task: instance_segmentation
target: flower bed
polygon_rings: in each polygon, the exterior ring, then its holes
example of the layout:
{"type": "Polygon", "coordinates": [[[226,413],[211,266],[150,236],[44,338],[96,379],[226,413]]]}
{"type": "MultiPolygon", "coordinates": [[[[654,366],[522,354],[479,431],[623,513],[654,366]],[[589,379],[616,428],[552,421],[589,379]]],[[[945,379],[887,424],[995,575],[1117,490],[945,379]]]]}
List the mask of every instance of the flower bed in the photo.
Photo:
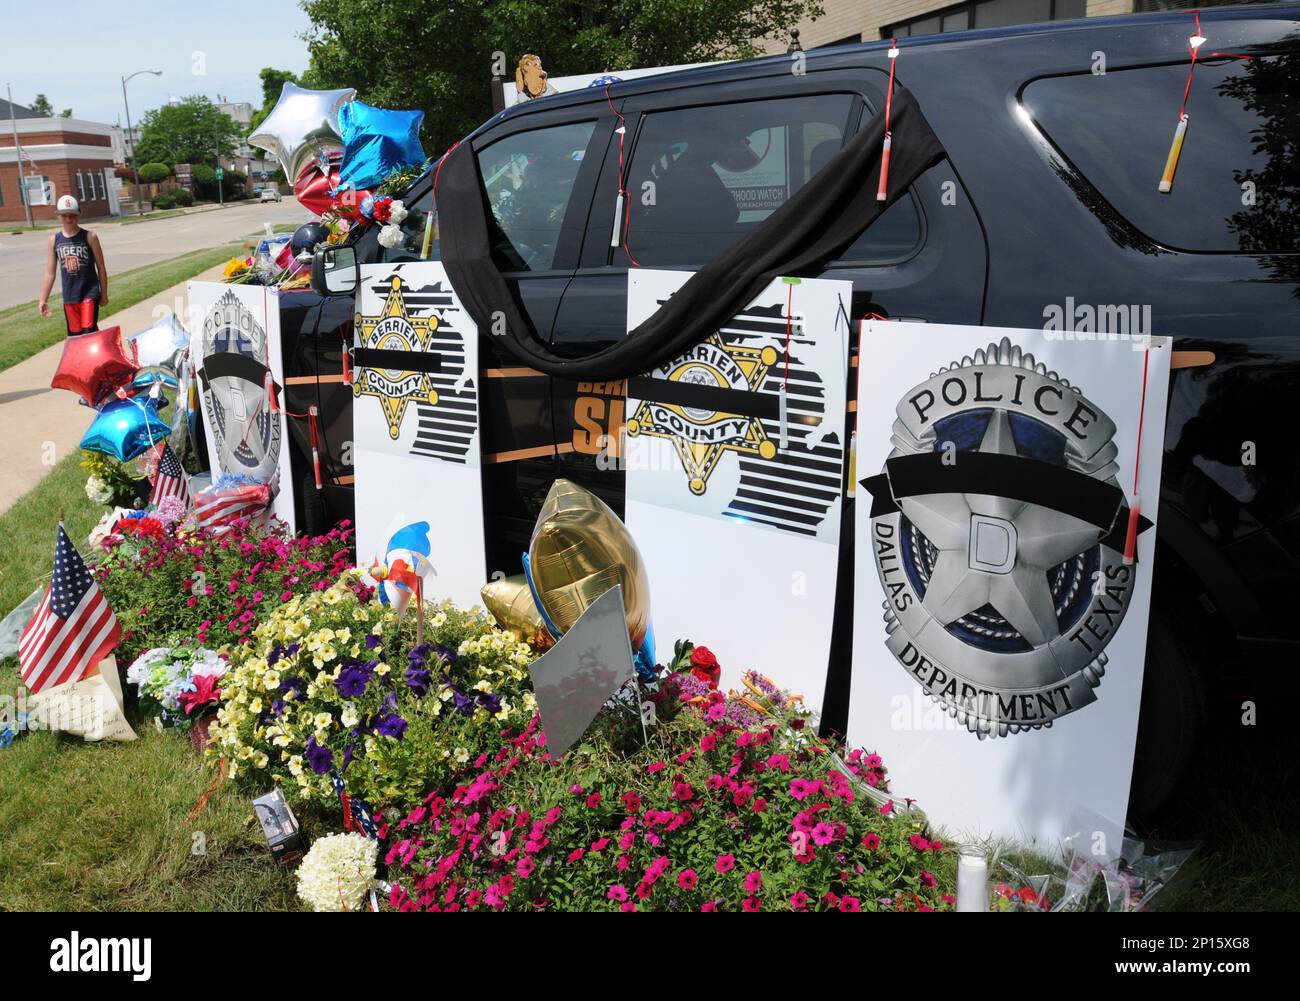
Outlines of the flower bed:
{"type": "Polygon", "coordinates": [[[245,520],[220,533],[208,530],[176,535],[163,510],[148,516],[112,513],[96,541],[109,551],[94,573],[125,631],[116,658],[126,665],[150,647],[191,642],[218,648],[246,643],[259,619],[300,593],[326,590],[352,562],[352,530],[346,522],[323,536],[294,538],[281,529],[250,529],[245,520]]]}
{"type": "Polygon", "coordinates": [[[390,903],[403,910],[639,910],[698,911],[937,910],[951,907],[954,852],[926,836],[921,822],[878,803],[865,790],[885,786],[880,758],[858,750],[842,760],[808,730],[808,716],[788,709],[773,717],[756,714],[752,697],[727,698],[690,675],[672,675],[650,743],[641,747],[639,735],[607,717],[559,762],[547,755],[535,721],[470,770],[452,791],[431,794],[394,826],[386,859],[396,877],[390,903]]]}
{"type": "Polygon", "coordinates": [[[504,727],[526,725],[536,711],[526,669],[536,656],[530,647],[494,626],[482,611],[465,612],[448,605],[430,606],[424,646],[414,645],[410,615],[402,631],[395,611],[377,601],[353,569],[324,591],[292,598],[260,624],[223,679],[223,704],[212,732],[214,755],[225,756],[231,777],[245,775],[284,784],[289,793],[327,803],[336,799],[331,775],[336,768],[350,793],[374,807],[404,806],[448,782],[487,749],[496,750],[495,735],[504,727]]]}

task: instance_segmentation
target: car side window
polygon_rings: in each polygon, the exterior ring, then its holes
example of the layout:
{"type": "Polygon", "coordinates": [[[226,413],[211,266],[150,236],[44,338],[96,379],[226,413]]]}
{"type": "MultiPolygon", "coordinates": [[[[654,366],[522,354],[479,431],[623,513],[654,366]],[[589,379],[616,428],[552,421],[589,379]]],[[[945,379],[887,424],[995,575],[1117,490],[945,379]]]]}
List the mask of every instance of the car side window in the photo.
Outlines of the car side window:
{"type": "Polygon", "coordinates": [[[400,224],[402,239],[400,243],[390,248],[379,244],[381,262],[386,263],[420,260],[440,260],[436,213],[431,221],[429,215],[432,187],[413,201],[402,201],[408,213],[400,224]],[[426,240],[429,247],[426,253],[426,240]]]}
{"type": "Polygon", "coordinates": [[[1209,252],[1288,253],[1300,250],[1300,222],[1289,198],[1300,163],[1296,140],[1300,119],[1300,54],[1289,52],[1274,56],[1215,61],[1212,55],[1197,64],[1187,98],[1187,129],[1169,192],[1159,191],[1188,77],[1187,63],[1038,79],[1027,85],[1021,98],[1034,119],[1082,175],[1132,225],[1154,241],[1179,250],[1209,252]]]}
{"type": "Polygon", "coordinates": [[[855,99],[849,94],[828,94],[657,111],[645,114],[628,167],[629,215],[626,237],[630,251],[642,266],[699,266],[717,256],[783,204],[841,147],[855,99]]]}
{"type": "MultiPolygon", "coordinates": [[[[642,266],[701,266],[728,248],[788,200],[841,150],[856,100],[848,93],[743,102],[646,113],[627,172],[630,204],[626,235],[629,251],[642,266]]],[[[898,259],[900,245],[910,250],[919,239],[920,228],[911,198],[898,201],[842,258],[848,260],[898,259]],[[875,245],[884,234],[883,250],[875,245]]]]}
{"type": "Polygon", "coordinates": [[[493,259],[502,271],[544,271],[552,268],[568,203],[596,124],[588,120],[508,135],[478,153],[478,164],[497,232],[493,245],[493,259]]]}

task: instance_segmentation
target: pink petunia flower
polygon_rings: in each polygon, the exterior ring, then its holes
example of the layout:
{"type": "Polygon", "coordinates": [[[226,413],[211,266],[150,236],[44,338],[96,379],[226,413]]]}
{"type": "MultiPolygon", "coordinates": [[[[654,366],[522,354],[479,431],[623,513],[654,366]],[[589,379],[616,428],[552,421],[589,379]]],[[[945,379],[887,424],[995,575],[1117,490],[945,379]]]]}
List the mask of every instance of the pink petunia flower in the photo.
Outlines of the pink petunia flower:
{"type": "Polygon", "coordinates": [[[728,854],[722,854],[717,856],[715,863],[715,870],[720,874],[724,874],[732,870],[735,865],[735,859],[734,855],[728,854]]]}
{"type": "Polygon", "coordinates": [[[744,887],[747,893],[756,896],[761,889],[763,884],[762,876],[760,871],[756,870],[747,874],[744,881],[744,887]]]}
{"type": "Polygon", "coordinates": [[[806,910],[809,899],[809,895],[803,891],[798,891],[789,897],[789,899],[792,909],[796,911],[801,911],[806,910]]]}
{"type": "Polygon", "coordinates": [[[742,904],[742,908],[744,912],[751,913],[759,912],[761,909],[761,903],[760,899],[754,896],[746,897],[742,904]]]}
{"type": "Polygon", "coordinates": [[[628,898],[628,891],[626,887],[622,885],[614,885],[609,887],[607,894],[608,899],[619,901],[626,901],[628,898]]]}
{"type": "Polygon", "coordinates": [[[863,837],[861,841],[862,845],[869,850],[876,850],[881,845],[881,839],[879,835],[871,831],[863,837]]]}
{"type": "Polygon", "coordinates": [[[687,890],[692,889],[696,886],[698,879],[697,875],[693,869],[684,869],[678,876],[677,881],[680,888],[687,890]]]}

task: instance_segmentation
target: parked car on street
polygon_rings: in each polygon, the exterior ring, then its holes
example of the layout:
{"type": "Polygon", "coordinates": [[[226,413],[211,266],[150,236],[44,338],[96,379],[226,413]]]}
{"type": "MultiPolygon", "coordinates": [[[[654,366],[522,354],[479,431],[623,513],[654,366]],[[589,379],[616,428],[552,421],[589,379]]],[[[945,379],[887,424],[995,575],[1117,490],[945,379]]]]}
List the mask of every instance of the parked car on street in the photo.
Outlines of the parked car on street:
{"type": "Polygon", "coordinates": [[[282,200],[282,196],[279,190],[275,187],[261,189],[259,197],[259,201],[264,202],[274,202],[278,203],[282,200]]]}
{"type": "MultiPolygon", "coordinates": [[[[1047,312],[1083,304],[1150,318],[1150,334],[1173,336],[1175,349],[1200,352],[1212,362],[1172,372],[1148,656],[1132,803],[1148,817],[1168,795],[1186,766],[1210,696],[1226,704],[1267,697],[1264,681],[1295,663],[1300,644],[1300,455],[1289,440],[1289,409],[1300,396],[1300,220],[1294,205],[1300,113],[1300,5],[1207,8],[1200,15],[1209,52],[1200,52],[1188,101],[1191,122],[1173,190],[1159,195],[1149,163],[1164,165],[1188,74],[1189,13],[1169,12],[906,38],[895,69],[948,153],[819,275],[853,282],[853,320],[872,314],[914,324],[917,338],[932,323],[1042,328],[1047,312]],[[1242,465],[1247,443],[1259,461],[1242,465]]],[[[633,201],[627,244],[641,267],[696,270],[781,205],[883,106],[889,76],[888,41],[804,52],[800,73],[784,55],[616,83],[521,103],[471,134],[488,204],[502,226],[495,257],[536,329],[555,351],[579,356],[624,337],[629,253],[611,242],[621,164],[634,196],[645,178],[656,177],[660,194],[652,211],[633,201]],[[710,150],[703,179],[680,168],[693,150],[710,150]]],[[[617,441],[625,418],[622,383],[570,383],[520,366],[481,338],[483,485],[487,566],[515,569],[549,485],[562,475],[594,491],[622,515],[625,473],[596,461],[603,437],[617,441]]],[[[351,389],[343,383],[342,351],[351,338],[354,298],[316,290],[281,296],[287,406],[300,413],[316,403],[323,420],[325,490],[315,490],[305,426],[293,426],[300,524],[313,531],[351,513],[351,389]]],[[[370,226],[353,243],[360,263],[419,259],[433,180],[430,171],[406,191],[405,243],[385,249],[370,226]]],[[[842,575],[824,720],[842,726],[847,717],[852,572],[842,575]]]]}

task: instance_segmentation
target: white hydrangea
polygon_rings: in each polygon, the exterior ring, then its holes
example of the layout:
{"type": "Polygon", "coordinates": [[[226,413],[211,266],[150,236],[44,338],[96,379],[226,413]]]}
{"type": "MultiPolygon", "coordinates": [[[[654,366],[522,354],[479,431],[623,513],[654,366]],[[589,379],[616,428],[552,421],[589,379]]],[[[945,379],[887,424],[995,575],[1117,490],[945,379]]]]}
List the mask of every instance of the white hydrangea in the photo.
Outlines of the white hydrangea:
{"type": "Polygon", "coordinates": [[[384,248],[394,248],[399,246],[403,243],[404,235],[399,225],[390,223],[382,227],[379,233],[378,241],[384,248]]]}
{"type": "Polygon", "coordinates": [[[92,474],[87,480],[85,487],[85,492],[90,500],[98,504],[106,504],[112,499],[112,489],[99,475],[92,474]]]}
{"type": "Polygon", "coordinates": [[[378,852],[375,841],[355,832],[325,836],[315,841],[301,863],[298,872],[298,896],[318,912],[354,911],[363,908],[366,894],[375,875],[378,852]]]}

